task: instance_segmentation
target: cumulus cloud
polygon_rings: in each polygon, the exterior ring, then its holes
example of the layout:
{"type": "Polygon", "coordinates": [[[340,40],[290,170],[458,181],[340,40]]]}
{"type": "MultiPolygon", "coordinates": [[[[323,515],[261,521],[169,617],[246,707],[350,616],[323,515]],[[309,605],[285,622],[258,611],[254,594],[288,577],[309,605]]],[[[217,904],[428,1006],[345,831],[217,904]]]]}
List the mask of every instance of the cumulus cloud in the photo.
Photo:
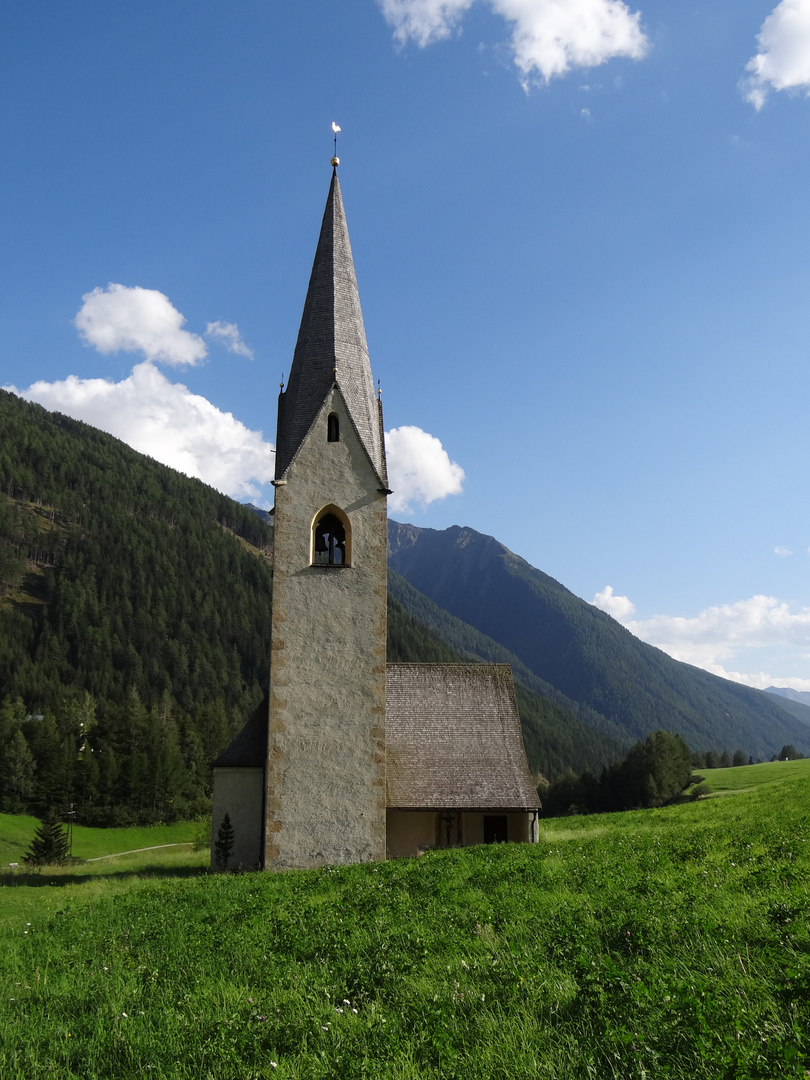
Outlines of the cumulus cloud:
{"type": "Polygon", "coordinates": [[[757,37],[759,52],[746,64],[746,71],[752,73],[741,80],[740,86],[745,98],[758,111],[762,108],[771,90],[802,89],[810,93],[810,0],[782,0],[766,18],[757,37]]]}
{"type": "Polygon", "coordinates": [[[450,460],[439,439],[414,426],[402,426],[385,433],[389,482],[394,492],[389,501],[389,507],[394,513],[408,511],[413,503],[422,507],[447,496],[460,493],[465,475],[461,466],[450,460]]]}
{"type": "Polygon", "coordinates": [[[274,469],[274,449],[259,432],[250,430],[230,413],[220,411],[205,398],[190,392],[186,386],[170,382],[149,360],[136,365],[128,377],[119,382],[70,376],[64,380],[51,383],[39,380],[24,390],[11,389],[22,397],[86,422],[119,438],[135,449],[190,476],[198,478],[235,498],[259,499],[262,495],[259,486],[272,480],[274,469]]]}
{"type": "Polygon", "coordinates": [[[780,687],[787,687],[800,691],[810,691],[810,679],[797,678],[783,678],[774,676],[763,671],[745,672],[740,672],[732,670],[727,671],[718,665],[711,672],[723,678],[759,689],[765,689],[773,686],[780,687]]]}
{"type": "Polygon", "coordinates": [[[712,606],[692,618],[659,614],[645,620],[634,619],[635,607],[628,598],[615,596],[610,585],[594,597],[594,605],[609,613],[640,639],[659,648],[675,659],[695,665],[720,676],[761,688],[777,683],[810,690],[810,680],[774,677],[764,672],[746,673],[724,667],[727,661],[739,661],[740,655],[758,649],[778,648],[799,651],[805,660],[810,631],[810,606],[792,612],[789,604],[774,597],[759,595],[731,604],[712,606]]]}
{"type": "Polygon", "coordinates": [[[218,321],[206,323],[206,335],[220,340],[229,351],[252,360],[254,359],[254,352],[243,342],[237,324],[218,321]]]}
{"type": "MultiPolygon", "coordinates": [[[[146,361],[136,364],[128,377],[118,382],[100,378],[83,379],[73,375],[56,382],[37,381],[26,389],[4,387],[25,399],[66,414],[108,432],[139,451],[190,476],[196,477],[237,499],[263,500],[262,486],[270,483],[274,473],[274,448],[260,432],[249,429],[231,414],[218,409],[205,398],[191,392],[185,385],[171,382],[153,363],[146,361]]],[[[403,512],[461,492],[465,471],[450,459],[439,439],[414,426],[401,426],[385,434],[390,485],[395,489],[388,503],[394,512],[403,512]]]]}
{"type": "Polygon", "coordinates": [[[785,558],[791,556],[794,552],[789,548],[781,545],[777,545],[774,550],[774,554],[780,557],[785,558]]]}
{"type": "Polygon", "coordinates": [[[104,289],[98,287],[83,296],[83,304],[75,319],[76,328],[85,342],[105,354],[121,351],[143,353],[147,360],[172,365],[195,365],[205,358],[208,350],[202,338],[182,328],[186,320],[165,295],[156,290],[111,283],[104,289]]]}
{"type": "Polygon", "coordinates": [[[635,606],[628,597],[615,595],[612,586],[608,585],[602,592],[597,593],[592,601],[593,605],[604,611],[620,622],[625,623],[635,612],[635,606]]]}
{"type": "Polygon", "coordinates": [[[385,18],[394,29],[394,37],[402,46],[412,39],[421,47],[448,37],[459,23],[463,14],[471,7],[474,0],[377,0],[385,18]]]}
{"type": "MultiPolygon", "coordinates": [[[[487,0],[491,8],[512,26],[511,44],[514,62],[521,73],[524,87],[536,76],[545,84],[553,77],[565,75],[571,68],[597,66],[614,57],[643,58],[649,44],[640,27],[640,12],[632,13],[622,0],[512,0],[487,0]]],[[[449,36],[460,23],[463,16],[474,0],[378,0],[383,15],[394,29],[395,40],[402,44],[412,40],[422,47],[449,36]]]]}

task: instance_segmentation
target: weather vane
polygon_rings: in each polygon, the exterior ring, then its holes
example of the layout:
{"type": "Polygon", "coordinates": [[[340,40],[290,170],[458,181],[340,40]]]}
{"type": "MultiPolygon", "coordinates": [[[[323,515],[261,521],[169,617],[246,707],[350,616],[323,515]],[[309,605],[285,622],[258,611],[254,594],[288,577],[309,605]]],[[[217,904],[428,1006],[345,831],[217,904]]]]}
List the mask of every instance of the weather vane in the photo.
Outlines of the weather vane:
{"type": "Polygon", "coordinates": [[[341,127],[337,123],[333,121],[331,125],[334,137],[334,155],[330,163],[335,167],[339,165],[339,159],[337,155],[337,134],[341,131],[341,127]]]}

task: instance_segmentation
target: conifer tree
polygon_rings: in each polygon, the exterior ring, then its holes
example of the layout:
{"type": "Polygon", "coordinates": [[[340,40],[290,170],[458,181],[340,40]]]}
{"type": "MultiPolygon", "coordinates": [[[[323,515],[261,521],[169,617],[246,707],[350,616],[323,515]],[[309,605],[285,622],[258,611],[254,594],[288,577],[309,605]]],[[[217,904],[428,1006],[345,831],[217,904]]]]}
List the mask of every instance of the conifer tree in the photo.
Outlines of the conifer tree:
{"type": "Polygon", "coordinates": [[[34,790],[34,777],[35,763],[34,758],[19,727],[14,733],[5,749],[3,765],[4,773],[0,780],[0,805],[6,812],[17,813],[24,811],[27,802],[34,790]]]}
{"type": "Polygon", "coordinates": [[[218,870],[223,871],[227,870],[229,858],[233,849],[234,841],[234,831],[229,814],[226,812],[218,831],[217,838],[214,847],[214,858],[215,864],[218,870]]]}
{"type": "Polygon", "coordinates": [[[29,849],[24,858],[26,864],[35,866],[46,865],[62,865],[68,857],[68,839],[66,831],[56,811],[51,809],[39,827],[29,849]]]}

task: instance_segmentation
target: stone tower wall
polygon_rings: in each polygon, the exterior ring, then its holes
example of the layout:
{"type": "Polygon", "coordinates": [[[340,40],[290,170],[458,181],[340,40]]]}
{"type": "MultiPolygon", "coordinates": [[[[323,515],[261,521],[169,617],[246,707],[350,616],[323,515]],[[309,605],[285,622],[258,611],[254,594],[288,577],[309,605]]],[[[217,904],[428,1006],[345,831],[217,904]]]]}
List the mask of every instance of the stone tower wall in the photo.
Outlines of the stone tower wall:
{"type": "Polygon", "coordinates": [[[386,499],[339,392],[333,389],[276,491],[275,540],[266,816],[265,865],[267,869],[361,862],[385,858],[385,705],[387,566],[386,499]],[[312,525],[319,511],[332,503],[347,516],[350,526],[350,565],[342,567],[312,566],[312,525]],[[339,442],[327,441],[327,416],[336,412],[341,429],[339,442]]]}

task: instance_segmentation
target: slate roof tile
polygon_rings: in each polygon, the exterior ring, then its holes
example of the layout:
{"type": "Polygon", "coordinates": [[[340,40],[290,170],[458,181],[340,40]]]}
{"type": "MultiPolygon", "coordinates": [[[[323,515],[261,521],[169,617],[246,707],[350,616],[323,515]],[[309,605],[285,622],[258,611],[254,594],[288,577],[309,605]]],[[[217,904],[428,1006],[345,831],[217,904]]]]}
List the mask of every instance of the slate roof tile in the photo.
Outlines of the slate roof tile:
{"type": "Polygon", "coordinates": [[[389,808],[416,809],[536,809],[540,803],[529,773],[510,668],[508,664],[402,664],[387,665],[386,717],[387,804],[389,808]]]}
{"type": "Polygon", "coordinates": [[[332,177],[287,387],[279,399],[275,478],[281,480],[311,427],[333,382],[339,386],[352,419],[383,486],[388,485],[380,414],[381,406],[375,393],[350,242],[339,182],[335,170],[332,177]]]}

